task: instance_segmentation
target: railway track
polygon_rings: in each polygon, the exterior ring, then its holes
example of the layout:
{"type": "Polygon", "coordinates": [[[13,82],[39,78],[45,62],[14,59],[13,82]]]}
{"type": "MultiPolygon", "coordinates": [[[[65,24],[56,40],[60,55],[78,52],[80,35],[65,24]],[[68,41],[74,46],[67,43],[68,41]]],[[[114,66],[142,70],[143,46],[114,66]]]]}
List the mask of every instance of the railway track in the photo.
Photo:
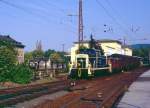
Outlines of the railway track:
{"type": "Polygon", "coordinates": [[[67,80],[61,80],[63,81],[52,82],[41,84],[33,85],[29,85],[20,87],[12,88],[1,90],[0,91],[0,106],[7,106],[16,104],[20,102],[21,102],[35,98],[36,98],[43,95],[52,93],[66,89],[69,85],[70,82],[67,80]]]}
{"type": "Polygon", "coordinates": [[[72,92],[71,92],[66,95],[61,97],[54,100],[49,101],[45,102],[44,103],[34,107],[37,108],[111,108],[118,98],[119,97],[125,92],[132,82],[136,80],[138,77],[140,75],[148,69],[146,68],[140,68],[136,70],[133,70],[132,72],[116,74],[108,77],[97,78],[83,83],[84,84],[80,84],[72,88],[72,92]]]}

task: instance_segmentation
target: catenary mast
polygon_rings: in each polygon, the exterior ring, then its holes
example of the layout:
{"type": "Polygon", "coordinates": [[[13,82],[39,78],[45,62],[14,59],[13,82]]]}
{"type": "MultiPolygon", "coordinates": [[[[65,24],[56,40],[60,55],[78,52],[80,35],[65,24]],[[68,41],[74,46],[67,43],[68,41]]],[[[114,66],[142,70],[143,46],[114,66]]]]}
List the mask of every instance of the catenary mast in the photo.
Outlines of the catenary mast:
{"type": "Polygon", "coordinates": [[[83,12],[82,5],[83,3],[82,2],[84,1],[80,0],[79,1],[79,14],[78,18],[79,16],[78,22],[79,20],[78,24],[79,22],[78,27],[78,38],[79,44],[79,48],[82,46],[83,42],[83,14],[82,10],[83,12]]]}

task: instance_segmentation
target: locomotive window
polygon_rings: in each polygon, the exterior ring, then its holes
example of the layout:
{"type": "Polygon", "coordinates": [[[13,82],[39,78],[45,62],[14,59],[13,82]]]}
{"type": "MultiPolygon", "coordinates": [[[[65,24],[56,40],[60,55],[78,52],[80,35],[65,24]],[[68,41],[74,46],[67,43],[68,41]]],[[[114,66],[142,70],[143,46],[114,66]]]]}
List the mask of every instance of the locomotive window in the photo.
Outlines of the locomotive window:
{"type": "Polygon", "coordinates": [[[77,58],[77,64],[79,68],[86,68],[86,58],[77,58]]]}

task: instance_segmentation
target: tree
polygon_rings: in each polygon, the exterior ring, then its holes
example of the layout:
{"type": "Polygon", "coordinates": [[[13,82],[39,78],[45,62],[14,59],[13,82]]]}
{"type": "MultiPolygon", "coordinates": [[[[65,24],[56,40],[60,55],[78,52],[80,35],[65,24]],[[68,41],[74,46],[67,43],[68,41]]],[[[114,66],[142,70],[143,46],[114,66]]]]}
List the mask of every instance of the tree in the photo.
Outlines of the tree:
{"type": "Polygon", "coordinates": [[[79,51],[80,50],[88,49],[86,46],[82,45],[79,47],[79,51]]]}
{"type": "Polygon", "coordinates": [[[4,82],[3,83],[7,81],[10,81],[18,83],[27,83],[31,81],[32,75],[32,71],[29,67],[28,65],[22,64],[17,64],[17,52],[15,50],[15,46],[8,41],[0,41],[0,82],[4,82]]]}
{"type": "Polygon", "coordinates": [[[143,47],[137,49],[133,49],[133,56],[148,57],[149,55],[149,53],[150,49],[148,48],[141,48],[143,47]]]}
{"type": "Polygon", "coordinates": [[[100,50],[100,54],[103,55],[104,55],[104,51],[101,46],[102,45],[97,44],[97,45],[96,49],[100,50]]]}
{"type": "Polygon", "coordinates": [[[96,42],[94,38],[93,40],[93,36],[92,33],[90,39],[91,37],[91,39],[89,43],[90,48],[98,49],[99,50],[101,55],[104,55],[104,51],[101,46],[97,41],[96,42]]]}
{"type": "Polygon", "coordinates": [[[15,52],[14,45],[8,41],[0,41],[0,47],[4,47],[4,46],[13,51],[14,52],[15,52]]]}
{"type": "Polygon", "coordinates": [[[36,48],[32,53],[32,57],[35,58],[40,58],[44,56],[44,53],[42,49],[42,42],[41,41],[37,41],[36,44],[36,48]]]}
{"type": "Polygon", "coordinates": [[[32,53],[34,52],[26,52],[24,56],[25,62],[25,64],[28,64],[31,59],[33,59],[33,54],[32,53]]]}
{"type": "Polygon", "coordinates": [[[45,50],[44,57],[48,57],[49,59],[49,57],[54,60],[57,61],[61,61],[60,60],[64,62],[67,63],[68,63],[68,60],[65,56],[66,53],[64,52],[57,51],[49,49],[46,51],[45,50]],[[59,60],[58,60],[58,59],[59,59],[59,60]]]}
{"type": "Polygon", "coordinates": [[[51,54],[51,57],[49,57],[53,60],[51,61],[58,62],[62,61],[62,59],[59,53],[58,52],[51,54]]]}
{"type": "Polygon", "coordinates": [[[68,57],[64,56],[67,54],[64,52],[56,52],[59,53],[60,56],[62,60],[65,64],[68,64],[69,60],[68,57]]]}
{"type": "Polygon", "coordinates": [[[48,57],[49,58],[53,53],[57,53],[56,52],[55,50],[48,49],[46,52],[45,50],[44,57],[48,57]]]}
{"type": "Polygon", "coordinates": [[[10,80],[11,75],[10,74],[12,70],[12,66],[13,68],[17,63],[17,54],[12,45],[7,42],[3,41],[1,41],[0,44],[0,82],[4,82],[10,80]]]}
{"type": "Polygon", "coordinates": [[[90,39],[91,39],[89,43],[90,48],[95,48],[96,42],[94,38],[93,40],[93,35],[91,33],[90,39]]]}
{"type": "Polygon", "coordinates": [[[40,50],[34,50],[32,53],[33,58],[37,58],[42,57],[44,56],[44,52],[40,50]]]}

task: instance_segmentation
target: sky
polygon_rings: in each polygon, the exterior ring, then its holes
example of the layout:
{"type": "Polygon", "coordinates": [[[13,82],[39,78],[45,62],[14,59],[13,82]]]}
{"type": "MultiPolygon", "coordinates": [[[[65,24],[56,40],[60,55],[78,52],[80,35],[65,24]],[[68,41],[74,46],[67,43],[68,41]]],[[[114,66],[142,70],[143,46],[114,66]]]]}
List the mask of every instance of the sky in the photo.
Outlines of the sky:
{"type": "MultiPolygon", "coordinates": [[[[42,41],[43,50],[52,49],[62,51],[62,44],[66,45],[65,46],[65,51],[69,51],[74,42],[78,40],[78,0],[0,0],[0,35],[9,35],[16,40],[22,42],[26,46],[24,51],[31,51],[35,49],[35,45],[38,39],[42,41]]],[[[150,10],[150,0],[83,0],[83,6],[84,40],[90,39],[89,38],[92,33],[95,39],[114,39],[122,41],[124,37],[127,44],[150,43],[150,20],[149,22],[150,16],[149,12],[150,10]]]]}

